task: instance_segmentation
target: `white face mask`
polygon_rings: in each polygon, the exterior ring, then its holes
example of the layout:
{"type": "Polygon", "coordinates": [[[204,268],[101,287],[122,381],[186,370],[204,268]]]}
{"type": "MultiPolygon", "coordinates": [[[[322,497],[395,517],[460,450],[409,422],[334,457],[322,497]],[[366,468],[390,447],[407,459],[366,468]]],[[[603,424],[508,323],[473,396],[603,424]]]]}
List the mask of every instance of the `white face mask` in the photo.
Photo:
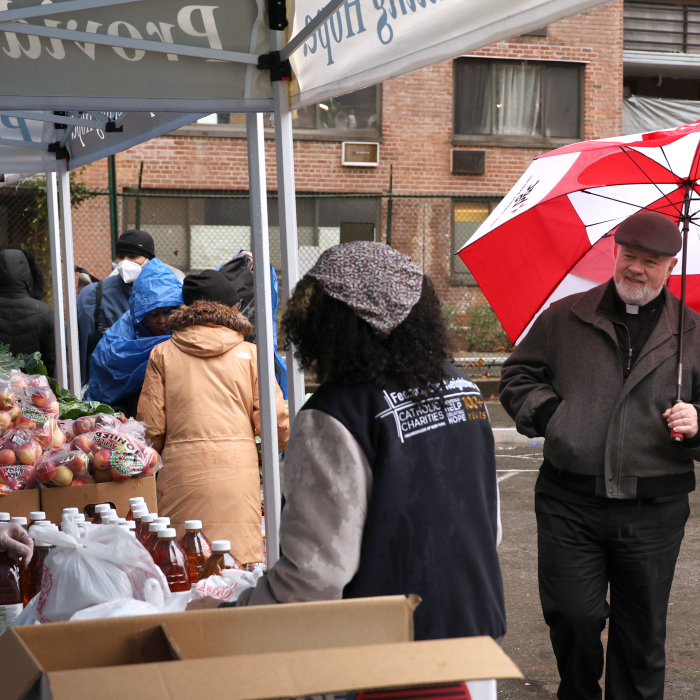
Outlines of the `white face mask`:
{"type": "Polygon", "coordinates": [[[139,264],[129,260],[122,260],[116,264],[116,272],[126,284],[133,283],[138,277],[142,270],[141,266],[139,264]]]}

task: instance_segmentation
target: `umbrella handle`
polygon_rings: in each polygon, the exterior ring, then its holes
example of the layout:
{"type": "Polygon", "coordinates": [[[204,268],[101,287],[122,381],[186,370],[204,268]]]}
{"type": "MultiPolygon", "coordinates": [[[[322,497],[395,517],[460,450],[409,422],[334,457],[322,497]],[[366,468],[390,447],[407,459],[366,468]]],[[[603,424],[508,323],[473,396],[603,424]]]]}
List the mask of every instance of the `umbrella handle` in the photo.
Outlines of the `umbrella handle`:
{"type": "Polygon", "coordinates": [[[683,434],[679,432],[678,432],[674,429],[672,429],[670,433],[670,440],[679,443],[683,441],[683,434]]]}

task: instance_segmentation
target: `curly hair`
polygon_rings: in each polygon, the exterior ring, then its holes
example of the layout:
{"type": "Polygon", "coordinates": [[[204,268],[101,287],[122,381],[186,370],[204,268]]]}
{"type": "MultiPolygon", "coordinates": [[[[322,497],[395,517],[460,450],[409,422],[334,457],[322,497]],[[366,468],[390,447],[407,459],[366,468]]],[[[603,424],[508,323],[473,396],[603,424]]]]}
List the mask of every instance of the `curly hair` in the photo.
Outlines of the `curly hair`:
{"type": "Polygon", "coordinates": [[[314,371],[319,381],[346,385],[369,381],[382,388],[389,378],[397,381],[402,388],[414,388],[429,392],[431,386],[445,377],[444,362],[452,357],[438,297],[429,279],[423,276],[421,297],[404,321],[385,338],[377,333],[346,304],[327,295],[313,277],[307,275],[297,284],[280,324],[286,338],[285,349],[295,345],[295,354],[303,368],[314,371]]]}

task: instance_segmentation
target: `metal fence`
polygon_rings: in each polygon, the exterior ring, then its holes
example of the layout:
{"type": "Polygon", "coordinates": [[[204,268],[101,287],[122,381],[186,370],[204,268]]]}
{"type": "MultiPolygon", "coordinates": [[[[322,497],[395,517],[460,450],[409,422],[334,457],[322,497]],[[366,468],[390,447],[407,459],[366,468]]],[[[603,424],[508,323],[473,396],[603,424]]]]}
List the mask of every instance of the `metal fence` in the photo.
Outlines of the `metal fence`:
{"type": "MultiPolygon", "coordinates": [[[[390,242],[406,252],[430,274],[443,278],[448,275],[453,284],[469,285],[474,283],[466,267],[454,254],[486,218],[497,200],[486,197],[458,197],[441,195],[333,194],[298,193],[297,198],[297,216],[300,274],[307,272],[325,249],[339,243],[356,240],[374,240],[390,242]]],[[[186,273],[214,267],[228,260],[242,249],[251,249],[249,197],[246,192],[143,191],[125,188],[117,197],[117,232],[140,227],[153,235],[158,258],[186,273]]],[[[105,277],[112,270],[112,247],[108,192],[91,192],[83,194],[82,201],[73,209],[73,220],[76,264],[97,277],[105,277]]],[[[0,245],[21,246],[40,253],[47,239],[42,187],[23,186],[0,188],[0,245]]],[[[281,265],[277,195],[271,192],[268,197],[268,215],[272,264],[280,271],[281,265]]]]}

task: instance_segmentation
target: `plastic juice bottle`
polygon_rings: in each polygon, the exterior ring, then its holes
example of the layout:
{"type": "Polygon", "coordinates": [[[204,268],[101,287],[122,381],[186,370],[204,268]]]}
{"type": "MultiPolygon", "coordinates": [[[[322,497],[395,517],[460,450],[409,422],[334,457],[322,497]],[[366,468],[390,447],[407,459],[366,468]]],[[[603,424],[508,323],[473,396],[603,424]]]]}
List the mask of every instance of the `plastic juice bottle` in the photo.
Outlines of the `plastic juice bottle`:
{"type": "Polygon", "coordinates": [[[181,541],[182,548],[184,550],[188,560],[190,579],[192,583],[196,583],[199,579],[199,574],[204,564],[212,553],[211,543],[202,532],[202,522],[199,520],[188,520],[184,522],[185,533],[181,541]]]}
{"type": "Polygon", "coordinates": [[[27,526],[28,522],[26,517],[22,516],[11,517],[10,522],[12,524],[18,524],[25,528],[27,528],[27,526]]]}
{"type": "Polygon", "coordinates": [[[149,534],[144,542],[144,546],[149,553],[149,554],[153,555],[153,551],[155,547],[158,542],[158,532],[161,530],[166,529],[166,524],[153,522],[149,526],[149,534]]]}
{"type": "Polygon", "coordinates": [[[46,516],[44,512],[40,511],[36,511],[34,512],[30,512],[29,521],[30,526],[35,524],[41,521],[46,521],[46,516]]]}
{"type": "Polygon", "coordinates": [[[156,513],[149,513],[141,517],[139,526],[138,524],[136,532],[137,536],[143,545],[149,534],[149,527],[152,522],[154,522],[155,518],[158,517],[156,513]]]}
{"type": "Polygon", "coordinates": [[[63,514],[69,514],[76,515],[79,513],[79,509],[76,507],[69,507],[63,509],[63,514]]]}
{"type": "Polygon", "coordinates": [[[147,506],[144,504],[139,504],[133,508],[131,513],[132,517],[126,519],[129,521],[134,521],[138,524],[140,524],[141,517],[149,513],[147,506]]]}
{"type": "Polygon", "coordinates": [[[236,559],[230,552],[231,548],[230,540],[214,540],[211,545],[212,553],[203,566],[199,576],[199,581],[214,575],[220,575],[222,570],[227,569],[241,569],[243,568],[236,559]]]}
{"type": "Polygon", "coordinates": [[[171,592],[185,592],[190,590],[191,586],[187,556],[176,538],[176,530],[172,528],[163,528],[158,533],[158,539],[152,554],[154,562],[161,570],[165,576],[171,592]]]}
{"type": "Polygon", "coordinates": [[[129,511],[126,517],[127,521],[133,519],[133,512],[138,505],[143,504],[145,507],[145,499],[142,497],[134,497],[129,499],[129,503],[130,507],[129,511]]]}
{"type": "Polygon", "coordinates": [[[9,512],[0,512],[0,523],[3,522],[8,522],[8,524],[11,520],[11,516],[9,512]]]}
{"type": "Polygon", "coordinates": [[[22,584],[24,605],[26,606],[31,600],[41,590],[43,572],[45,567],[44,561],[53,546],[41,539],[40,533],[35,540],[34,552],[28,566],[22,573],[22,584]]]}
{"type": "Polygon", "coordinates": [[[170,519],[169,517],[161,516],[157,516],[154,521],[155,522],[164,524],[169,527],[170,525],[170,519]]]}
{"type": "Polygon", "coordinates": [[[9,557],[6,551],[0,549],[0,635],[8,627],[12,624],[23,608],[22,586],[20,576],[20,570],[17,561],[9,557]]]}
{"type": "Polygon", "coordinates": [[[95,524],[102,524],[102,516],[110,511],[111,508],[109,504],[99,504],[95,506],[95,515],[92,521],[94,525],[95,524]]]}

